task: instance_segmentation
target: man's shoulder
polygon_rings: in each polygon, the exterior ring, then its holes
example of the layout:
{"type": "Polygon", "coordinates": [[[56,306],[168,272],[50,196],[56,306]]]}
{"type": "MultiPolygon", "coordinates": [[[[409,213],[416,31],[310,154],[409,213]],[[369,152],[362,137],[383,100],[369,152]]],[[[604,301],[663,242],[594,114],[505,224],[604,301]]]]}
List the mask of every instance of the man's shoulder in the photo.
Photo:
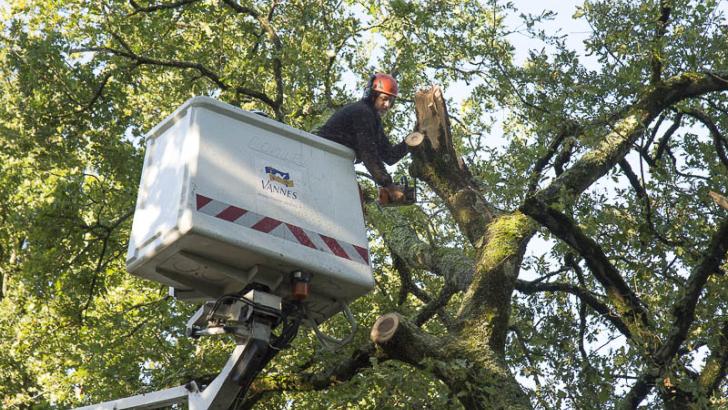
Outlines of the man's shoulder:
{"type": "Polygon", "coordinates": [[[341,108],[340,112],[344,112],[349,114],[353,114],[357,113],[362,114],[368,114],[372,112],[372,110],[367,103],[363,100],[359,100],[348,104],[341,108]]]}

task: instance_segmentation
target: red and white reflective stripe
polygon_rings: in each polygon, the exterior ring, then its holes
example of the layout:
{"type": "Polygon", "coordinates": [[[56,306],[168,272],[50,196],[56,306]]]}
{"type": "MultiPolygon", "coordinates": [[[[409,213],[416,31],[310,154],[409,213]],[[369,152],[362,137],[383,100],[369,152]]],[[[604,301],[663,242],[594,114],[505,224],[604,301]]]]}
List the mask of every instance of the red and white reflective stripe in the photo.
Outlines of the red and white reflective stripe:
{"type": "Polygon", "coordinates": [[[249,211],[196,193],[196,210],[204,214],[264,233],[314,249],[356,262],[369,265],[369,258],[368,249],[326,236],[322,234],[305,229],[295,225],[249,211]]]}

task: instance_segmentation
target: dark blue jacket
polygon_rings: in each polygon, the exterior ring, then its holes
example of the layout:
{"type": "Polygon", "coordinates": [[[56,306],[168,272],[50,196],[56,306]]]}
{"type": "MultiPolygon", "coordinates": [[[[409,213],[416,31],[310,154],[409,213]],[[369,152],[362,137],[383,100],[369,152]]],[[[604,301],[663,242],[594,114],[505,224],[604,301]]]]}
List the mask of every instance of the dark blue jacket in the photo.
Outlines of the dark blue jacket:
{"type": "Polygon", "coordinates": [[[384,132],[380,116],[368,99],[363,99],[354,103],[348,104],[333,114],[329,119],[316,133],[320,136],[351,148],[356,152],[357,162],[363,162],[376,182],[382,186],[391,184],[392,180],[383,163],[393,165],[405,156],[407,152],[407,147],[405,143],[401,142],[393,146],[389,141],[384,132]]]}

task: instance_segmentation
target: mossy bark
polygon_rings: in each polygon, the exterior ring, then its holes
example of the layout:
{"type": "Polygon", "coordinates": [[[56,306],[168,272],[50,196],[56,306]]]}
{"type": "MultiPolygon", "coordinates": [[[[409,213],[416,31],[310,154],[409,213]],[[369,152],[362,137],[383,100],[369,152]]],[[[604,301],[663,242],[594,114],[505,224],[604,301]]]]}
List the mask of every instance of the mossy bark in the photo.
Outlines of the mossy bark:
{"type": "Polygon", "coordinates": [[[413,152],[412,175],[421,179],[444,201],[460,229],[477,251],[477,258],[473,261],[450,252],[435,252],[426,256],[422,243],[411,239],[417,237],[406,224],[397,222],[397,214],[372,209],[370,221],[375,220],[390,248],[412,266],[426,267],[445,276],[447,281],[456,282],[458,290],[466,290],[465,299],[459,310],[457,324],[451,333],[441,338],[427,337],[414,323],[401,319],[399,332],[393,339],[378,344],[389,356],[429,370],[446,384],[467,409],[530,408],[528,396],[522,390],[505,363],[505,344],[511,306],[511,298],[524,250],[536,227],[532,220],[520,213],[500,213],[485,200],[477,183],[457,154],[452,143],[446,106],[439,88],[434,87],[417,93],[415,100],[419,131],[425,135],[425,142],[413,152]]]}
{"type": "Polygon", "coordinates": [[[504,357],[507,331],[511,308],[511,299],[524,253],[529,240],[535,232],[536,224],[529,218],[518,212],[497,217],[488,227],[483,246],[480,248],[473,281],[466,294],[459,311],[458,317],[462,322],[462,331],[465,339],[473,346],[484,343],[499,357],[504,357]]]}
{"type": "Polygon", "coordinates": [[[410,364],[421,369],[429,371],[446,384],[466,409],[531,409],[530,401],[513,376],[502,358],[495,354],[486,346],[456,335],[440,338],[429,335],[397,313],[390,313],[379,318],[372,329],[372,341],[390,357],[410,364]],[[381,332],[377,331],[380,326],[386,328],[381,332]]]}

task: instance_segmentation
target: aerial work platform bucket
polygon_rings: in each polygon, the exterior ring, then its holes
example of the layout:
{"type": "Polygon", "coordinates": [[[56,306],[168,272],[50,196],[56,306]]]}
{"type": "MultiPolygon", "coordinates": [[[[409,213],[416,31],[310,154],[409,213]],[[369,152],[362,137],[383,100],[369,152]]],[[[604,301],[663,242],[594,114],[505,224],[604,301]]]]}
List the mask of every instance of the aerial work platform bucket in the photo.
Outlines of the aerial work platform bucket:
{"type": "Polygon", "coordinates": [[[132,274],[169,285],[177,298],[195,301],[212,300],[249,289],[261,289],[285,299],[302,299],[307,318],[319,323],[341,310],[344,305],[371,290],[374,284],[369,262],[368,243],[353,165],[353,150],[319,137],[206,97],[196,97],[189,100],[148,133],[144,164],[127,256],[127,269],[132,274]],[[301,278],[301,271],[310,279],[310,294],[302,296],[293,283],[301,278]]]}

